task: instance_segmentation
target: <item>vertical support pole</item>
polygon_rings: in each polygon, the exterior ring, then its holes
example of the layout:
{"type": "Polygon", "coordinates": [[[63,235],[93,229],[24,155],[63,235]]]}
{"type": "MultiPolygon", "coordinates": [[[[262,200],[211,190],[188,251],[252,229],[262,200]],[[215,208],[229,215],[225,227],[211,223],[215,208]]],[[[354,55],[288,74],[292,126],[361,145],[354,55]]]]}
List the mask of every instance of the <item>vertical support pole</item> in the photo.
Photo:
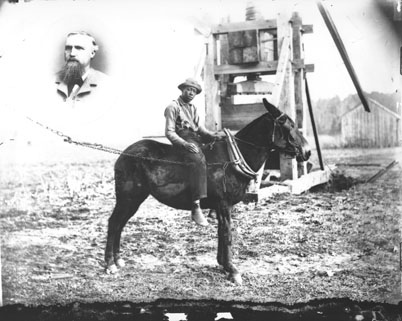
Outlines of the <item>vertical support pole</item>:
{"type": "Polygon", "coordinates": [[[0,307],[4,306],[3,305],[3,301],[2,286],[2,271],[1,254],[1,243],[0,246],[0,307]]]}
{"type": "Polygon", "coordinates": [[[401,146],[402,144],[402,139],[401,141],[402,133],[402,125],[401,127],[402,121],[401,123],[402,116],[402,102],[400,103],[398,103],[397,107],[398,115],[400,115],[401,117],[399,120],[398,118],[396,123],[397,129],[397,139],[395,147],[396,146],[401,146]]]}
{"type": "Polygon", "coordinates": [[[322,158],[321,150],[319,142],[318,135],[316,128],[314,116],[312,106],[307,79],[306,77],[305,79],[306,93],[308,106],[314,135],[318,157],[321,171],[322,170],[324,170],[324,166],[322,158]]]}
{"type": "MultiPolygon", "coordinates": [[[[294,86],[295,108],[296,115],[295,116],[295,122],[297,126],[301,133],[305,135],[306,124],[305,113],[305,106],[303,96],[303,69],[298,69],[294,71],[294,86]]],[[[300,60],[304,59],[304,55],[302,43],[302,20],[298,13],[294,12],[292,15],[292,32],[293,56],[293,60],[300,60]]],[[[298,176],[302,175],[307,174],[307,162],[299,162],[298,167],[299,171],[298,176]]]]}
{"type": "MultiPolygon", "coordinates": [[[[274,89],[277,90],[274,96],[278,98],[278,103],[277,107],[293,119],[296,119],[295,100],[295,92],[293,72],[291,62],[293,59],[293,41],[291,21],[289,19],[290,15],[288,10],[283,10],[278,16],[277,22],[278,32],[278,43],[281,49],[279,56],[279,61],[284,63],[284,68],[277,70],[277,79],[283,77],[283,85],[274,89]],[[285,46],[282,44],[289,42],[289,46],[285,46]],[[286,61],[282,61],[284,57],[286,61]]],[[[280,166],[281,180],[291,179],[292,180],[298,178],[298,173],[297,162],[295,158],[290,158],[280,153],[280,166]]],[[[278,68],[280,67],[278,62],[278,68]]]]}
{"type": "MultiPolygon", "coordinates": [[[[299,69],[294,71],[295,102],[296,116],[295,121],[299,129],[304,129],[305,127],[304,115],[303,104],[303,69],[299,69]]],[[[302,45],[301,36],[302,20],[296,11],[292,14],[292,18],[293,54],[293,60],[299,60],[303,59],[302,45]]]]}
{"type": "Polygon", "coordinates": [[[204,70],[204,75],[205,109],[205,124],[208,129],[214,131],[221,129],[221,112],[219,104],[220,97],[218,93],[219,87],[219,82],[215,78],[214,70],[214,66],[216,63],[216,41],[215,37],[212,33],[206,45],[206,56],[204,70]]]}

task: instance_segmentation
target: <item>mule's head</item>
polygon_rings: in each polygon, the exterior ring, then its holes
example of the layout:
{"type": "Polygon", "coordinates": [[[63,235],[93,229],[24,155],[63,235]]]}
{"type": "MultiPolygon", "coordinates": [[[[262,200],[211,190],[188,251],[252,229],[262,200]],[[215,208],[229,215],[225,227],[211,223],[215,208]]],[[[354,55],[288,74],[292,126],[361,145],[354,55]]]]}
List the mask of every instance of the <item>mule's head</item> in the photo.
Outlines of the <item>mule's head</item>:
{"type": "Polygon", "coordinates": [[[311,151],[308,143],[301,133],[292,119],[273,105],[263,98],[263,103],[268,112],[268,117],[270,117],[274,124],[272,132],[271,143],[274,148],[291,156],[296,156],[297,161],[307,161],[311,155],[311,151]]]}

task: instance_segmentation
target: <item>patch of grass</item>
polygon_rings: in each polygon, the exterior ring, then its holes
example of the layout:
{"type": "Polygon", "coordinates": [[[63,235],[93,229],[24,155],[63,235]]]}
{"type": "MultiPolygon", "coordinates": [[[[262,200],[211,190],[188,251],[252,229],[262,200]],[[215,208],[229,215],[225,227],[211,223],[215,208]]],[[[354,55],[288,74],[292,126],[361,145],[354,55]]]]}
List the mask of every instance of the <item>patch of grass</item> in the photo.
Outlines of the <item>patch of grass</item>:
{"type": "MultiPolygon", "coordinates": [[[[172,209],[160,204],[150,197],[123,229],[121,250],[127,266],[115,275],[104,275],[103,259],[108,220],[114,205],[113,162],[94,162],[87,164],[58,164],[52,167],[35,166],[34,170],[28,166],[20,170],[20,176],[11,170],[2,178],[9,183],[0,186],[0,224],[2,229],[3,271],[4,303],[46,304],[57,303],[107,301],[147,301],[159,298],[235,300],[260,302],[277,301],[294,303],[313,299],[345,296],[359,300],[392,300],[399,279],[398,258],[395,246],[399,245],[399,225],[402,182],[397,167],[372,184],[359,184],[362,175],[369,177],[372,173],[359,168],[344,168],[333,176],[333,188],[299,195],[276,195],[257,204],[237,204],[234,209],[233,222],[233,262],[243,274],[244,285],[240,288],[233,285],[216,262],[217,240],[217,221],[211,218],[209,228],[199,228],[189,220],[189,212],[172,209]]],[[[328,152],[328,160],[338,160],[342,157],[366,157],[362,154],[340,150],[328,152]]],[[[390,156],[384,152],[385,163],[390,156]]]]}

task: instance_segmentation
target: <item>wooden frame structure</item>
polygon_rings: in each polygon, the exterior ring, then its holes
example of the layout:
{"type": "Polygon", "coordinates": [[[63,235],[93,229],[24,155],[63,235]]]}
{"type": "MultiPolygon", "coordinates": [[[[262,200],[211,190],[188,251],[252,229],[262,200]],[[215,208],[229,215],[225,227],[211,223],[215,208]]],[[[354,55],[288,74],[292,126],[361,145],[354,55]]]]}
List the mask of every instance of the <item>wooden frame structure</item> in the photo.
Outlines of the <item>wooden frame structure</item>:
{"type": "MultiPolygon", "coordinates": [[[[233,100],[233,87],[235,78],[240,76],[255,80],[267,75],[273,76],[275,80],[272,86],[262,86],[256,94],[271,95],[268,100],[290,116],[294,120],[301,131],[306,127],[306,99],[304,89],[304,76],[306,72],[314,71],[314,65],[306,65],[304,61],[302,39],[302,34],[314,32],[312,25],[303,25],[300,16],[295,12],[291,16],[279,15],[277,20],[255,20],[233,23],[221,24],[213,27],[208,40],[204,71],[205,98],[206,108],[206,127],[215,130],[226,128],[237,130],[247,123],[266,112],[262,102],[237,104],[233,100]],[[269,55],[264,50],[264,41],[268,43],[272,51],[269,55]],[[241,44],[234,49],[233,42],[241,44]]],[[[265,166],[260,169],[258,179],[250,184],[245,201],[257,201],[273,194],[286,192],[299,194],[318,184],[322,184],[328,181],[330,176],[329,169],[315,171],[308,173],[306,163],[297,163],[296,158],[289,158],[284,155],[279,155],[279,163],[280,181],[269,187],[260,188],[265,166]]]]}

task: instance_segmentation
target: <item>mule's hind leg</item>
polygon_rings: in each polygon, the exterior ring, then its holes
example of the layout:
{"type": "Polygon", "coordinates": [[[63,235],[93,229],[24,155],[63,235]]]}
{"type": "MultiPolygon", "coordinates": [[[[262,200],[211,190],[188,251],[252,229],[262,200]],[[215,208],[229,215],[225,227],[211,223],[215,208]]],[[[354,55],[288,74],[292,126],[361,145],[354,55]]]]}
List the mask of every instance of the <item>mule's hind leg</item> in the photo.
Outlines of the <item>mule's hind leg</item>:
{"type": "Polygon", "coordinates": [[[150,194],[146,193],[136,193],[134,197],[132,213],[131,215],[129,214],[123,217],[119,225],[119,229],[117,231],[115,235],[114,241],[113,252],[115,264],[119,267],[123,267],[124,265],[124,261],[120,257],[120,242],[122,231],[124,227],[127,223],[130,218],[136,213],[139,207],[142,203],[148,196],[150,194]]]}
{"type": "Polygon", "coordinates": [[[109,219],[108,227],[107,242],[105,252],[106,272],[113,273],[117,271],[117,266],[123,266],[123,262],[120,258],[120,241],[122,230],[130,218],[135,214],[142,202],[146,199],[149,194],[144,192],[138,192],[131,195],[120,195],[117,199],[115,207],[111,216],[109,219]]]}

